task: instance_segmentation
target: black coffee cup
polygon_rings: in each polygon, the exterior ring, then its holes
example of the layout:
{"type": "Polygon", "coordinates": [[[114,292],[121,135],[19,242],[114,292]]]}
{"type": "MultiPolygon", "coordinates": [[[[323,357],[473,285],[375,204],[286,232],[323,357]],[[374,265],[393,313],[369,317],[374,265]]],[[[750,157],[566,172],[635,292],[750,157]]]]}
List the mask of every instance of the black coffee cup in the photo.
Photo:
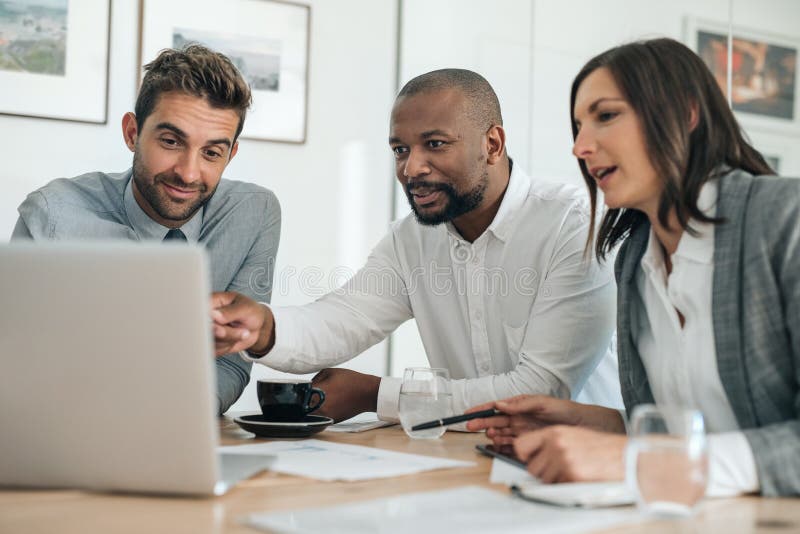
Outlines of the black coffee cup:
{"type": "Polygon", "coordinates": [[[325,394],[322,390],[312,387],[311,382],[301,382],[290,380],[272,379],[274,380],[259,380],[257,384],[257,395],[262,412],[266,421],[289,422],[298,422],[303,420],[307,414],[319,408],[325,400],[325,394]],[[316,394],[318,398],[316,404],[311,404],[312,398],[316,394]]]}

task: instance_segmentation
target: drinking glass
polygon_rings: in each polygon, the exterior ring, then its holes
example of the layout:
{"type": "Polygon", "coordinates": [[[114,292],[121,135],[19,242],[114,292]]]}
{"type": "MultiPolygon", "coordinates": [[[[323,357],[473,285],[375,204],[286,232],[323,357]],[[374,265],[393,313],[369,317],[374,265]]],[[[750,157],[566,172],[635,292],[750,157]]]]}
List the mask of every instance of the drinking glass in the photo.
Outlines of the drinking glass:
{"type": "Polygon", "coordinates": [[[410,429],[415,425],[453,415],[452,410],[452,396],[448,370],[440,368],[430,368],[413,367],[405,369],[399,397],[399,415],[402,427],[408,436],[415,439],[435,439],[441,437],[445,431],[445,427],[439,427],[414,432],[410,429]]]}
{"type": "Polygon", "coordinates": [[[705,494],[708,475],[707,444],[703,417],[699,411],[674,407],[658,407],[654,405],[643,405],[635,408],[631,420],[629,444],[626,455],[626,476],[628,484],[636,496],[639,508],[648,514],[673,516],[691,514],[695,506],[705,494]]]}

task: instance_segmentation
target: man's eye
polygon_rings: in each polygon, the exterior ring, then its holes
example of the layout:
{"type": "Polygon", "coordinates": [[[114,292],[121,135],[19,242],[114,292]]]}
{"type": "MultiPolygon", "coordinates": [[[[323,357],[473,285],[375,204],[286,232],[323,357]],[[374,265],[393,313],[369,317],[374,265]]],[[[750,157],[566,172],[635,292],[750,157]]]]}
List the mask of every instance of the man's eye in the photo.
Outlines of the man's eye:
{"type": "Polygon", "coordinates": [[[207,150],[206,152],[206,156],[210,158],[216,158],[221,157],[221,153],[218,152],[213,150],[207,150]]]}
{"type": "Polygon", "coordinates": [[[166,145],[171,146],[175,146],[178,144],[177,140],[176,140],[172,138],[161,138],[161,142],[166,145]]]}
{"type": "Polygon", "coordinates": [[[444,145],[445,143],[444,141],[438,140],[429,140],[428,142],[428,146],[432,148],[438,148],[444,145]]]}
{"type": "Polygon", "coordinates": [[[408,149],[406,147],[400,146],[394,146],[396,147],[392,147],[392,150],[395,155],[398,156],[406,153],[408,149]]]}

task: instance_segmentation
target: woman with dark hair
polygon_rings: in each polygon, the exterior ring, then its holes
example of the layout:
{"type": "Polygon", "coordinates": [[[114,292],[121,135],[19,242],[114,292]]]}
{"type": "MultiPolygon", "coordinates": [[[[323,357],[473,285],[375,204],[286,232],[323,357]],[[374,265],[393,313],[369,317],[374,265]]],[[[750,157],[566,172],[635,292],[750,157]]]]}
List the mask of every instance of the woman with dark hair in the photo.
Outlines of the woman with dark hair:
{"type": "MultiPolygon", "coordinates": [[[[746,141],[711,72],[691,50],[672,39],[657,39],[615,47],[590,60],[573,81],[570,108],[576,157],[589,190],[593,211],[597,209],[599,187],[608,208],[597,230],[595,254],[603,260],[620,244],[615,268],[618,287],[617,331],[621,387],[627,412],[644,403],[698,409],[703,413],[709,434],[710,496],[757,492],[767,495],[800,495],[800,195],[800,180],[775,177],[761,155],[746,141]]],[[[623,479],[623,455],[627,441],[623,416],[614,410],[541,396],[520,396],[495,404],[505,415],[471,422],[469,430],[485,429],[499,447],[512,445],[531,473],[547,482],[623,479]]]]}

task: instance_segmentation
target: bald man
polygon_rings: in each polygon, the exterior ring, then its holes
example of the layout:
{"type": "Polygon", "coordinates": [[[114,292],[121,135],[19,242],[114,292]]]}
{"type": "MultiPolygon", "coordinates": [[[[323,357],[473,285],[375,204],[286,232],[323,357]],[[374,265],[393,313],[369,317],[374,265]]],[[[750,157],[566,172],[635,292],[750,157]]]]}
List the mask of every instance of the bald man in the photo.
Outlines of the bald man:
{"type": "Polygon", "coordinates": [[[396,175],[405,192],[414,214],[393,224],[387,236],[373,250],[364,267],[340,289],[304,306],[271,307],[230,292],[213,295],[216,345],[218,354],[247,349],[246,358],[282,371],[297,373],[321,371],[313,381],[328,394],[321,413],[340,421],[363,411],[376,411],[383,420],[396,420],[400,379],[367,375],[344,369],[328,369],[348,360],[389,335],[404,321],[415,317],[430,364],[450,370],[454,412],[459,413],[477,404],[525,393],[537,393],[575,399],[584,387],[601,394],[581,398],[621,405],[614,352],[607,351],[615,320],[615,289],[610,263],[600,266],[584,251],[590,218],[585,193],[570,186],[531,180],[508,156],[500,106],[494,90],[482,76],[463,69],[445,69],[424,74],[408,82],[398,94],[391,115],[389,144],[396,160],[396,175]],[[591,374],[604,359],[602,374],[591,374]]]}

